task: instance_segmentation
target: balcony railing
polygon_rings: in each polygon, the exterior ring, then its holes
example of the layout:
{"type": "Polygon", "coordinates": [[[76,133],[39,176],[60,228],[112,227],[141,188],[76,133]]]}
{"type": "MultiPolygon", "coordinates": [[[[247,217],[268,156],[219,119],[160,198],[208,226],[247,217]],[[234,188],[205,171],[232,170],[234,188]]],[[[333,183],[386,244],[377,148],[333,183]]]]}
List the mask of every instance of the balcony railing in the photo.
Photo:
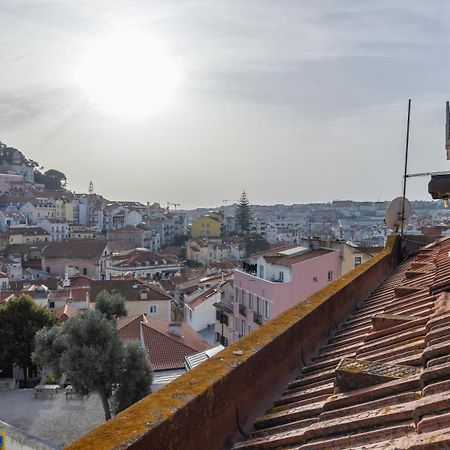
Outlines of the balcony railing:
{"type": "Polygon", "coordinates": [[[242,316],[246,317],[247,315],[247,309],[244,305],[240,304],[239,305],[239,312],[242,316]]]}
{"type": "Polygon", "coordinates": [[[261,325],[262,325],[262,315],[257,313],[258,312],[254,312],[253,315],[253,319],[256,324],[261,325]]]}

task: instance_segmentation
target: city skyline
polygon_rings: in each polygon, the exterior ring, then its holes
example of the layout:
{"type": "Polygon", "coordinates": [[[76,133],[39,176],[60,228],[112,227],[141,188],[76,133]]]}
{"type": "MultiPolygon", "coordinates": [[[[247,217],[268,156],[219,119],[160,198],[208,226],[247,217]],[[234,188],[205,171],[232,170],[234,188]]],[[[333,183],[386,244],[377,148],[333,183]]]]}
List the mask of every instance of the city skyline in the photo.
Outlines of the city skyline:
{"type": "MultiPolygon", "coordinates": [[[[0,140],[22,151],[28,157],[66,174],[70,189],[83,193],[92,179],[97,192],[110,199],[181,203],[182,208],[221,206],[224,199],[237,200],[244,188],[253,204],[328,202],[334,199],[389,200],[401,194],[407,101],[413,98],[409,172],[447,170],[444,138],[446,83],[449,64],[443,57],[450,35],[446,18],[450,8],[441,0],[430,6],[418,1],[381,1],[371,5],[353,1],[285,2],[274,4],[270,2],[146,2],[131,0],[125,2],[15,1],[0,0],[0,36],[3,42],[0,79],[0,140]],[[121,70],[123,57],[131,69],[121,70]]],[[[408,198],[429,200],[425,178],[408,182],[408,198]]]]}

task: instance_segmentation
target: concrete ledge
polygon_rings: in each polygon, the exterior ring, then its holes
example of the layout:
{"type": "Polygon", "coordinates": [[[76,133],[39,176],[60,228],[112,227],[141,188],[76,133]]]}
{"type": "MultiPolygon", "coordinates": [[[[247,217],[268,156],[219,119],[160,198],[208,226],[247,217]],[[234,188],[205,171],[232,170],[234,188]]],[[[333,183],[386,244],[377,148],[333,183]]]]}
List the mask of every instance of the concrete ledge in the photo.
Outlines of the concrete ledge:
{"type": "Polygon", "coordinates": [[[257,416],[270,406],[276,394],[285,387],[295,370],[306,363],[336,330],[338,326],[395,268],[400,258],[400,248],[398,240],[392,236],[388,240],[384,250],[370,260],[311,296],[307,300],[290,309],[163,388],[142,400],[68,446],[68,450],[144,449],[205,450],[227,448],[239,435],[239,429],[249,427],[257,416]]]}
{"type": "Polygon", "coordinates": [[[0,421],[0,432],[3,432],[5,435],[5,439],[4,448],[8,450],[57,450],[57,448],[50,445],[38,438],[26,432],[8,424],[4,422],[0,421]]]}

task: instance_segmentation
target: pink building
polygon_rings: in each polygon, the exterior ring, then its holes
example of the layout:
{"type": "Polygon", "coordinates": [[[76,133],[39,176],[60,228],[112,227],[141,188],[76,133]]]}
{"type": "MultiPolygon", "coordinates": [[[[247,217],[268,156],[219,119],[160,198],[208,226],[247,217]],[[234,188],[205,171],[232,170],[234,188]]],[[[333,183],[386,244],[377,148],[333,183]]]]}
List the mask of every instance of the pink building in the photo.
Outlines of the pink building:
{"type": "Polygon", "coordinates": [[[281,246],[261,253],[253,255],[244,263],[241,270],[235,270],[234,277],[235,294],[234,313],[234,334],[235,340],[247,334],[263,323],[275,317],[328,284],[339,276],[339,265],[340,251],[326,248],[311,249],[294,244],[281,246]]]}

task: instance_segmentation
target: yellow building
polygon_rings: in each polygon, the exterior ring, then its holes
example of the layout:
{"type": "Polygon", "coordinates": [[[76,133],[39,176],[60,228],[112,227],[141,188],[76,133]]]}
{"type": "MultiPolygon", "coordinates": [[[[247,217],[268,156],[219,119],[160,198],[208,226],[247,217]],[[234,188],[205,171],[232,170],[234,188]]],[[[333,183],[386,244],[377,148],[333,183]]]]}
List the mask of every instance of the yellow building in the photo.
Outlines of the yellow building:
{"type": "Polygon", "coordinates": [[[72,222],[74,219],[73,207],[73,203],[72,202],[65,199],[57,199],[55,200],[56,212],[56,217],[64,219],[69,222],[72,222]]]}
{"type": "Polygon", "coordinates": [[[202,237],[219,237],[221,234],[221,227],[222,221],[220,215],[211,213],[202,216],[196,220],[192,222],[191,234],[193,238],[202,237]]]}

